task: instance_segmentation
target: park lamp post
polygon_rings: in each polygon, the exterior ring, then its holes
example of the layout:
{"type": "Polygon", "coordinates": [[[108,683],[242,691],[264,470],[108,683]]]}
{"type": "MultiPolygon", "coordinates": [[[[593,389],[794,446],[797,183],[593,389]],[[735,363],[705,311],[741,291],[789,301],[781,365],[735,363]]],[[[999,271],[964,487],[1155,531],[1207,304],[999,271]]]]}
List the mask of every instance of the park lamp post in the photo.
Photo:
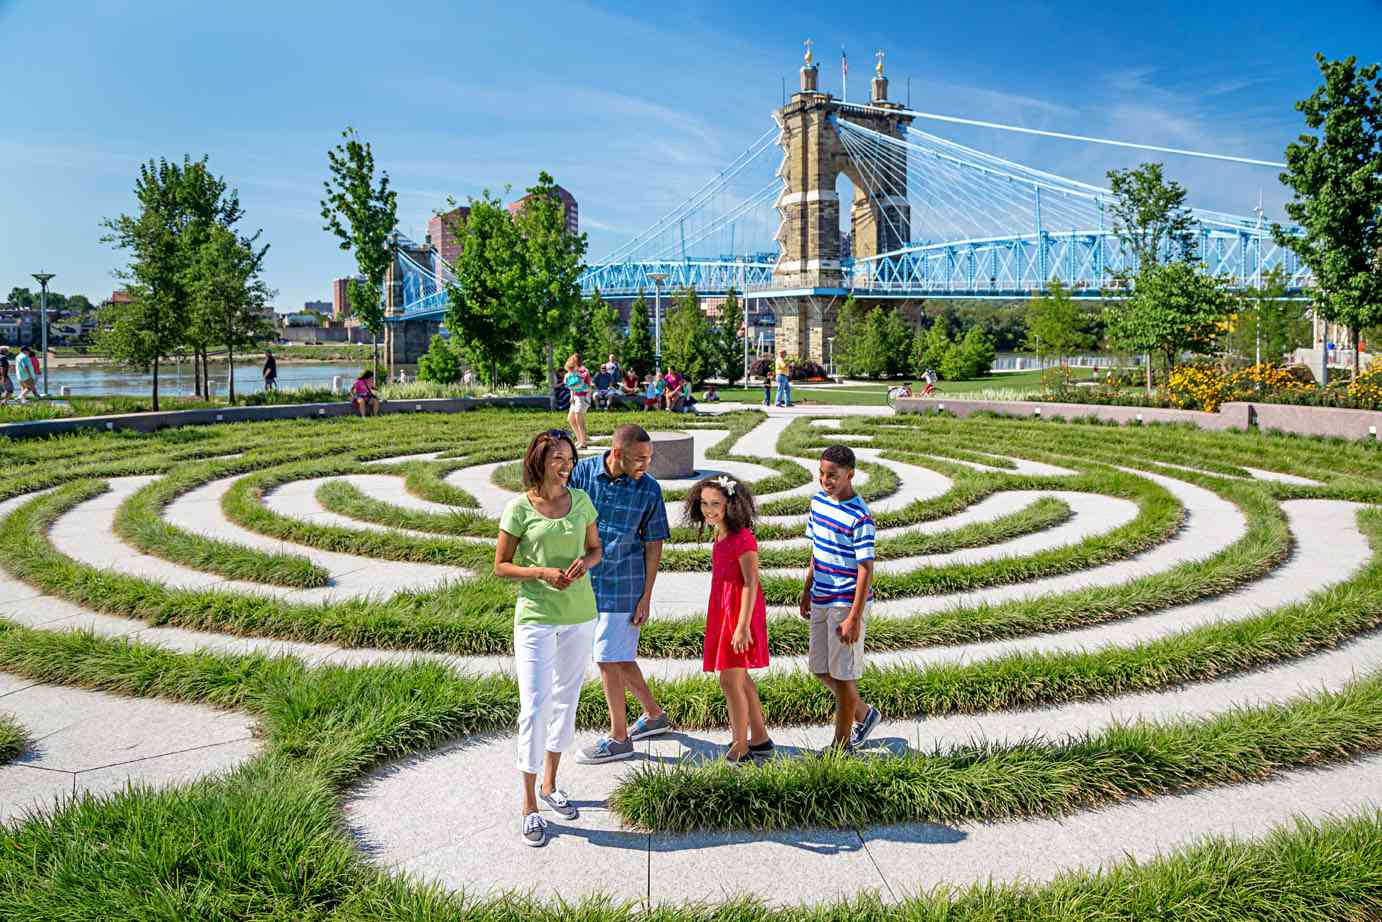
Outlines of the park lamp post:
{"type": "Polygon", "coordinates": [[[48,362],[48,325],[46,305],[47,287],[50,280],[55,277],[53,273],[40,272],[31,275],[41,285],[41,339],[43,386],[43,396],[47,398],[49,391],[48,362]]]}
{"type": "Polygon", "coordinates": [[[654,272],[647,275],[655,284],[655,307],[654,316],[655,338],[655,376],[660,377],[661,347],[660,322],[661,318],[660,299],[660,291],[661,285],[669,276],[664,272],[654,272]]]}

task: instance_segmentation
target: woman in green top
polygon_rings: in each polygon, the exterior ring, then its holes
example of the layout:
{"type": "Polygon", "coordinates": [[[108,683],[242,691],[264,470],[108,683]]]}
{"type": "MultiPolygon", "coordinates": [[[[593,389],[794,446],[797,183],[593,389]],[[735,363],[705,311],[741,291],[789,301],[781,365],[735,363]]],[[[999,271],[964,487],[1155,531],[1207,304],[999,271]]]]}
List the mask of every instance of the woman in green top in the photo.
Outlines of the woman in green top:
{"type": "Polygon", "coordinates": [[[539,813],[539,799],[562,818],[574,821],[580,813],[555,782],[561,754],[572,743],[579,694],[592,649],[597,606],[588,573],[602,558],[595,506],[584,491],[566,487],[577,456],[572,438],[565,430],[549,430],[536,436],[528,447],[523,464],[525,492],[508,503],[501,517],[494,571],[498,577],[520,581],[514,632],[514,656],[520,694],[518,726],[518,766],[522,776],[523,814],[522,837],[526,844],[539,847],[547,841],[546,822],[539,813]],[[544,775],[540,791],[535,790],[538,771],[544,775]]]}

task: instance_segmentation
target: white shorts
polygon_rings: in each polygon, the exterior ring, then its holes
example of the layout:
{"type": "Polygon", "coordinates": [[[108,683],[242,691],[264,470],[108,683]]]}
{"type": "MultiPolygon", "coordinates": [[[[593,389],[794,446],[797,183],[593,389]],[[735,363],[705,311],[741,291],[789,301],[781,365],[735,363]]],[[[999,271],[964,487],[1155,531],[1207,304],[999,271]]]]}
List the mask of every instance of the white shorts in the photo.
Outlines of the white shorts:
{"type": "Polygon", "coordinates": [[[574,394],[571,399],[570,408],[570,412],[575,413],[583,413],[588,411],[591,406],[591,401],[589,397],[576,396],[574,394]]]}
{"type": "Polygon", "coordinates": [[[836,630],[849,614],[851,606],[821,606],[813,604],[811,608],[808,668],[814,674],[827,674],[838,681],[856,681],[862,677],[864,666],[864,644],[867,615],[867,607],[864,612],[864,624],[861,624],[859,639],[853,644],[844,644],[836,630]]]}

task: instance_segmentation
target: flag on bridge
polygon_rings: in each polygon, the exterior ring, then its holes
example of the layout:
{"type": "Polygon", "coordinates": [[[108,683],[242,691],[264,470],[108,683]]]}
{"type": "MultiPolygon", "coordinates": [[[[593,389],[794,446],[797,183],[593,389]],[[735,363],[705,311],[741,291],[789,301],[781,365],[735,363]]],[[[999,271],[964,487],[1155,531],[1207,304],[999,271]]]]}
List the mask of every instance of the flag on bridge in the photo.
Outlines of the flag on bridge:
{"type": "Polygon", "coordinates": [[[842,46],[841,58],[842,68],[842,100],[847,100],[847,85],[848,67],[847,56],[842,46]]]}

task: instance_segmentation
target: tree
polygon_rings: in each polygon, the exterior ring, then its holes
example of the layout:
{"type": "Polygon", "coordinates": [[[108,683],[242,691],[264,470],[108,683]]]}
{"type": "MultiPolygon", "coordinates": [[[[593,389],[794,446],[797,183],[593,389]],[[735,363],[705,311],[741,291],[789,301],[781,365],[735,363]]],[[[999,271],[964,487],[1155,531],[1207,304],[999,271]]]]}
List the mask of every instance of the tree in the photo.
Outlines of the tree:
{"type": "Polygon", "coordinates": [[[239,237],[225,226],[212,225],[188,273],[188,287],[193,299],[194,311],[209,332],[208,338],[224,345],[227,349],[228,373],[228,400],[235,404],[234,357],[236,347],[249,347],[263,339],[270,331],[262,311],[273,293],[259,276],[268,246],[256,250],[253,240],[239,237]]]}
{"type": "Polygon", "coordinates": [[[1064,376],[1068,356],[1091,345],[1089,336],[1082,332],[1083,313],[1067,287],[1054,277],[1049,284],[1047,296],[1033,297],[1026,318],[1027,334],[1026,347],[1037,354],[1039,361],[1049,356],[1056,356],[1064,376]]]}
{"type": "Polygon", "coordinates": [[[868,336],[867,321],[854,297],[850,294],[841,305],[836,316],[832,349],[832,361],[844,377],[867,377],[865,354],[868,347],[868,336]]]}
{"type": "Polygon", "coordinates": [[[990,373],[996,355],[996,351],[992,338],[982,326],[977,325],[970,328],[963,339],[950,352],[958,353],[963,364],[964,379],[971,380],[985,376],[990,373]]]}
{"type": "Polygon", "coordinates": [[[623,358],[625,367],[634,369],[639,376],[652,372],[655,363],[654,344],[651,328],[650,311],[644,293],[640,290],[630,310],[628,332],[624,345],[624,353],[623,358]]]}
{"type": "MultiPolygon", "coordinates": [[[[1358,330],[1382,321],[1382,80],[1377,63],[1358,69],[1355,56],[1334,62],[1317,53],[1316,59],[1325,81],[1308,98],[1296,104],[1308,128],[1319,132],[1319,136],[1303,134],[1286,148],[1287,169],[1279,178],[1294,190],[1293,200],[1284,206],[1289,217],[1300,225],[1300,234],[1274,223],[1272,230],[1278,244],[1293,249],[1312,270],[1319,292],[1313,307],[1321,318],[1348,326],[1354,346],[1354,375],[1358,375],[1358,330]]],[[[1327,350],[1323,350],[1321,383],[1327,383],[1327,350]]]]}
{"type": "Polygon", "coordinates": [[[1168,369],[1173,366],[1182,351],[1211,351],[1219,333],[1221,323],[1230,311],[1232,300],[1221,281],[1188,262],[1178,261],[1140,271],[1138,285],[1122,307],[1111,311],[1108,320],[1108,336],[1115,346],[1145,353],[1159,352],[1165,357],[1168,369]]]}
{"type": "Polygon", "coordinates": [[[567,228],[564,209],[552,176],[544,171],[539,174],[537,185],[530,188],[516,219],[525,265],[517,287],[521,295],[516,304],[519,326],[527,337],[542,345],[545,353],[551,409],[556,410],[556,400],[553,349],[556,342],[569,327],[573,317],[582,300],[578,280],[583,269],[587,243],[585,234],[572,234],[567,228]]]}
{"type": "Polygon", "coordinates": [[[623,361],[627,361],[623,354],[624,338],[620,329],[621,325],[618,312],[600,297],[600,292],[596,290],[589,302],[589,335],[587,348],[595,362],[604,362],[609,354],[615,355],[623,361]]]}
{"type": "Polygon", "coordinates": [[[421,356],[418,363],[417,376],[419,380],[447,384],[455,383],[461,380],[463,372],[461,358],[445,337],[439,334],[434,334],[430,341],[428,351],[421,356]]]}
{"type": "Polygon", "coordinates": [[[732,386],[744,375],[744,337],[746,333],[744,314],[735,291],[730,289],[720,310],[713,337],[716,359],[714,363],[714,373],[723,378],[732,386]]]}
{"type": "Polygon", "coordinates": [[[1282,356],[1307,340],[1309,331],[1304,302],[1286,299],[1287,287],[1284,271],[1277,264],[1263,276],[1261,287],[1244,289],[1235,296],[1236,310],[1238,321],[1231,337],[1234,350],[1244,355],[1252,355],[1254,365],[1262,361],[1279,362],[1282,356]]]}
{"type": "Polygon", "coordinates": [[[906,321],[896,309],[878,307],[870,316],[871,335],[882,369],[882,375],[892,377],[905,374],[908,367],[913,339],[913,332],[906,321]]]}
{"type": "Polygon", "coordinates": [[[113,304],[103,317],[107,329],[101,340],[113,358],[152,370],[152,403],[155,410],[159,407],[159,363],[187,341],[189,298],[187,289],[189,268],[213,224],[230,229],[242,215],[237,195],[226,192],[226,183],[208,173],[205,158],[196,162],[185,156],[182,165],[162,160],[141,165],[134,191],[140,207],[138,216],[124,215],[101,222],[108,232],[102,239],[130,252],[130,265],[116,275],[130,282],[131,302],[113,304]]]}
{"type": "Polygon", "coordinates": [[[1196,222],[1190,210],[1185,207],[1186,190],[1178,182],[1165,180],[1162,163],[1150,162],[1129,170],[1111,170],[1107,174],[1114,199],[1107,205],[1115,232],[1134,257],[1139,269],[1171,260],[1187,258],[1193,251],[1196,222]]]}
{"type": "Polygon", "coordinates": [[[695,384],[705,379],[709,365],[709,332],[705,317],[700,308],[695,290],[689,287],[676,297],[674,309],[667,318],[663,331],[663,351],[666,369],[675,370],[695,384]]]}
{"type": "Polygon", "coordinates": [[[375,162],[370,144],[361,141],[353,126],[342,131],[342,143],[327,152],[330,176],[323,184],[326,196],[320,203],[324,229],[335,235],[341,249],[353,253],[363,284],[353,277],[349,283],[347,293],[353,315],[359,318],[371,333],[374,347],[373,365],[377,376],[379,363],[378,346],[384,320],[384,307],[381,301],[381,290],[393,261],[389,240],[397,224],[397,195],[391,190],[388,172],[382,172],[377,185],[375,181],[375,162]]]}
{"type": "Polygon", "coordinates": [[[935,319],[923,338],[918,331],[914,349],[914,356],[918,373],[922,373],[928,368],[940,371],[951,343],[948,323],[942,314],[935,319]]]}
{"type": "Polygon", "coordinates": [[[501,366],[512,363],[516,356],[521,333],[514,306],[519,297],[526,262],[517,229],[499,200],[485,190],[479,199],[470,200],[468,218],[455,230],[463,245],[454,265],[455,282],[447,285],[448,305],[445,324],[457,342],[452,346],[469,357],[486,374],[490,388],[499,387],[501,366]]]}

